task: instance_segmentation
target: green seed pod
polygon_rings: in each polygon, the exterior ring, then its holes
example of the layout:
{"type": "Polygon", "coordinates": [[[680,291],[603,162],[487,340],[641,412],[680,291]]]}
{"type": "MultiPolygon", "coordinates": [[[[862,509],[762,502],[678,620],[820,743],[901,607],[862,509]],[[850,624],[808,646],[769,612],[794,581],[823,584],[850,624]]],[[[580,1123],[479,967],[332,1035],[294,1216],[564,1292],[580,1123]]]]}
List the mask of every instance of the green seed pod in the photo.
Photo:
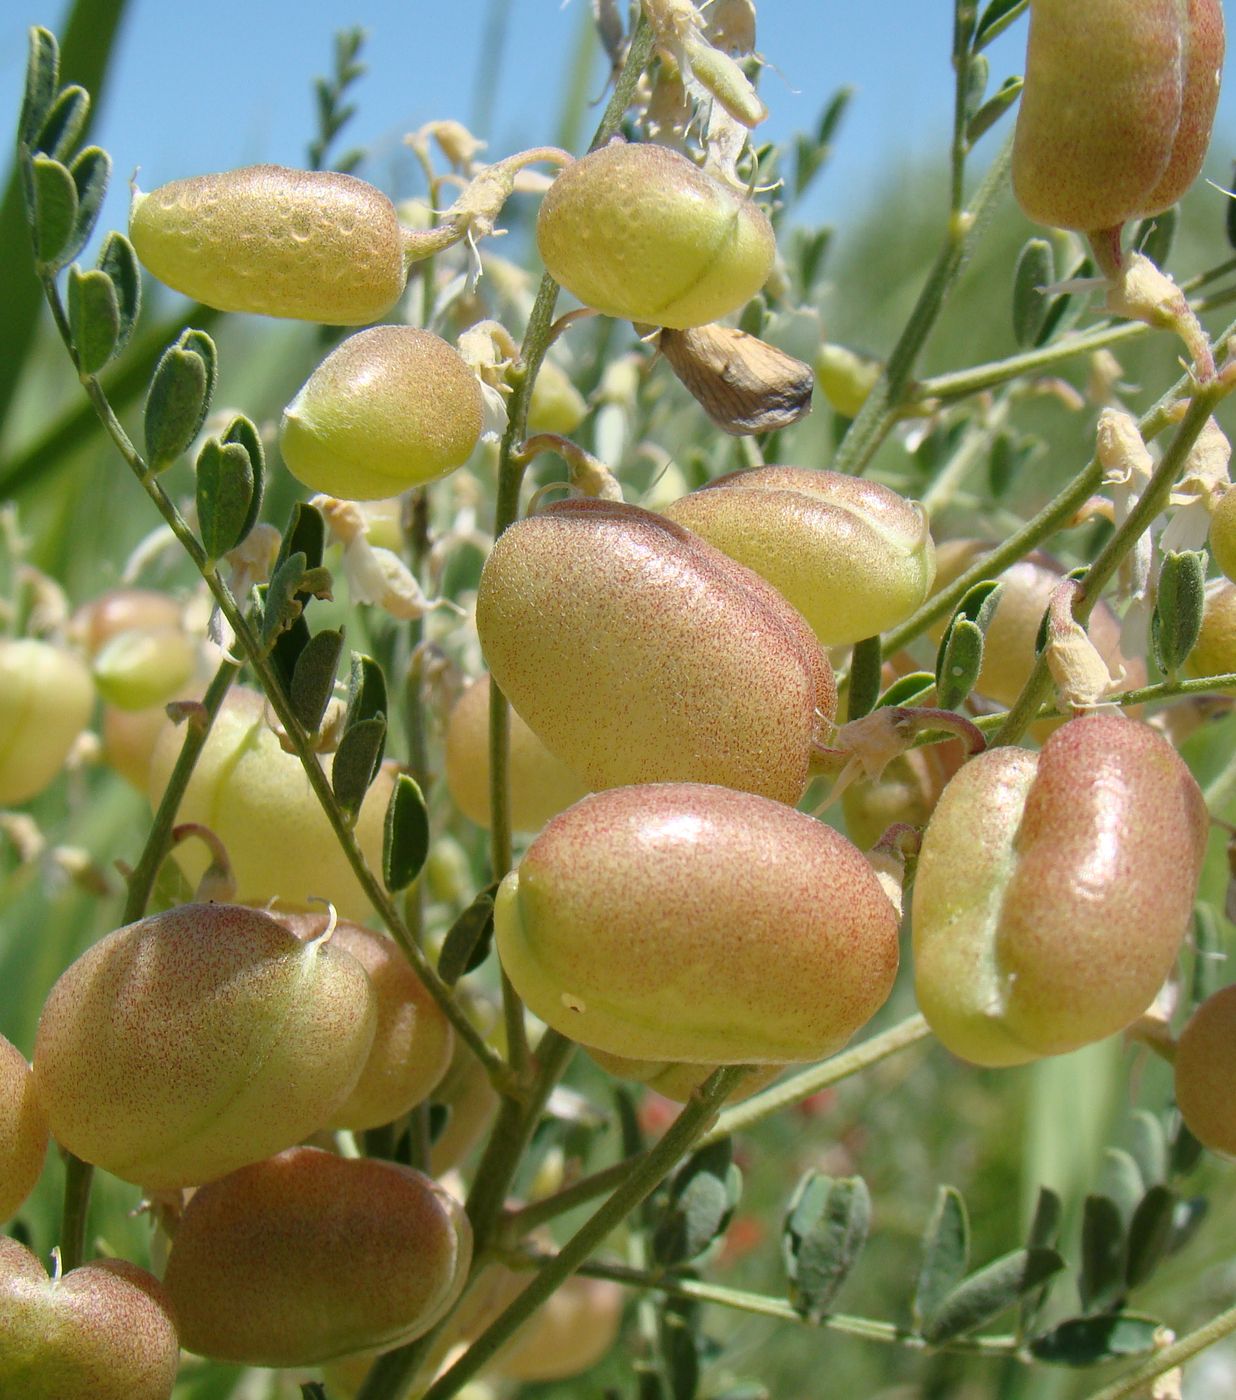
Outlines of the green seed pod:
{"type": "Polygon", "coordinates": [[[402,294],[405,277],[403,236],[391,201],[374,187],[349,175],[326,171],[301,171],[273,165],[262,165],[171,182],[146,195],[135,193],[130,216],[130,238],[144,266],[167,285],[214,308],[343,325],[363,325],[382,317],[402,294]]]}
{"type": "Polygon", "coordinates": [[[934,551],[925,512],[886,487],[862,479],[824,470],[769,466],[727,474],[665,508],[663,513],[772,583],[809,622],[822,646],[846,645],[881,632],[903,620],[927,598],[934,575],[934,551]]]}
{"type": "Polygon", "coordinates": [[[349,1096],[361,1073],[374,1038],[376,1013],[368,977],[358,961],[328,941],[306,945],[268,916],[250,908],[218,904],[184,905],[117,930],[91,947],[59,977],[43,1008],[35,1044],[35,1087],[56,1141],[86,1161],[152,1190],[199,1184],[287,1147],[323,1126],[349,1096]]]}
{"type": "MultiPolygon", "coordinates": [[[[568,766],[552,754],[516,712],[511,711],[508,766],[512,830],[537,833],[549,819],[585,795],[588,789],[568,766]]],[[[489,703],[490,687],[488,675],[484,675],[466,689],[452,709],[447,724],[445,751],[445,776],[452,799],[463,814],[487,830],[490,826],[489,703]]]]}
{"type": "Polygon", "coordinates": [[[95,1260],[52,1281],[37,1258],[19,1242],[0,1236],[0,1395],[29,1400],[170,1400],[179,1364],[179,1346],[170,1303],[158,1279],[133,1264],[117,1259],[95,1260]]]}
{"type": "Polygon", "coordinates": [[[835,685],[827,659],[805,621],[772,586],[684,528],[636,507],[593,499],[562,502],[509,528],[498,540],[481,576],[477,600],[477,628],[492,676],[536,734],[593,789],[643,782],[684,781],[718,783],[795,804],[806,788],[813,743],[835,713],[835,685]]]}
{"type": "Polygon", "coordinates": [[[379,326],[349,337],[322,362],[283,413],[279,444],[288,470],[307,487],[348,501],[385,498],[446,475],[467,461],[482,432],[482,396],[479,382],[457,351],[436,335],[408,326],[379,326]]]}
{"type": "MultiPolygon", "coordinates": [[[[358,1132],[394,1121],[427,1098],[444,1076],[451,1061],[455,1038],[450,1025],[399,947],[390,936],[348,921],[339,921],[330,938],[333,946],[349,954],[363,967],[369,979],[376,1010],[375,1037],[359,1078],[344,1102],[332,1114],[326,1126],[358,1132]]],[[[327,924],[327,915],[283,914],[276,919],[305,942],[321,936],[327,924]]]]}
{"type": "Polygon", "coordinates": [[[554,1028],[588,1046],[631,1059],[684,1061],[699,1064],[772,1064],[820,1059],[841,1047],[887,998],[897,966],[898,917],[867,860],[836,830],[777,802],[715,786],[671,783],[615,789],[590,796],[550,822],[498,890],[494,931],[504,970],[531,1010],[554,1028]]]}
{"type": "Polygon", "coordinates": [[[1028,217],[1042,224],[1088,232],[1118,227],[1131,218],[1161,212],[1176,202],[1196,178],[1206,151],[1217,100],[1224,45],[1220,0],[1089,0],[1032,0],[1025,83],[1017,122],[1012,173],[1015,196],[1028,217]]]}
{"type": "Polygon", "coordinates": [[[77,737],[88,724],[93,706],[93,687],[88,670],[74,654],[49,643],[32,639],[0,639],[0,807],[22,803],[42,792],[59,773],[77,737]]]}
{"type": "MultiPolygon", "coordinates": [[[[284,909],[309,910],[313,898],[328,899],[343,917],[362,920],[370,915],[370,903],[342,852],[296,755],[285,752],[264,717],[265,701],[259,693],[237,686],[226,698],[181,801],[178,820],[209,826],[226,845],[237,885],[238,903],[263,904],[274,899],[284,909]]],[[[385,814],[393,784],[392,770],[383,767],[365,796],[354,831],[371,869],[381,870],[385,814]]],[[[151,759],[149,792],[153,806],[160,799],[183,743],[182,731],[169,725],[160,734],[151,759]]],[[[191,882],[203,874],[210,857],[199,842],[188,842],[177,848],[177,860],[191,882]]]]}
{"type": "Polygon", "coordinates": [[[770,273],[775,255],[775,238],[766,214],[747,196],[707,174],[681,154],[659,145],[612,143],[581,158],[560,172],[543,199],[537,223],[537,244],[549,274],[586,305],[608,315],[681,330],[714,321],[741,307],[761,288],[770,273]]]}
{"type": "Polygon", "coordinates": [[[5,1037],[0,1036],[0,1221],[7,1219],[15,1213],[33,1189],[42,1171],[48,1140],[46,1119],[35,1090],[31,1070],[24,1057],[5,1037]]]}
{"type": "Polygon", "coordinates": [[[471,1257],[471,1231],[461,1206],[431,1179],[409,1168],[376,1159],[346,1159],[314,1148],[298,1147],[238,1171],[195,1192],[176,1229],[165,1278],[186,1349],[214,1359],[257,1366],[298,1367],[321,1363],[359,1351],[387,1350],[421,1335],[451,1308],[466,1281],[471,1257]]]}
{"type": "Polygon", "coordinates": [[[1212,509],[1208,545],[1216,565],[1229,580],[1236,580],[1236,488],[1228,488],[1218,499],[1212,509]]]}
{"type": "Polygon", "coordinates": [[[1186,1125],[1196,1138],[1211,1150],[1231,1156],[1236,1155],[1236,1096],[1232,1092],[1232,1069],[1236,1059],[1236,985],[1228,985],[1197,1006],[1181,1033],[1174,1058],[1175,1091],[1176,1101],[1186,1125]]]}
{"type": "Polygon", "coordinates": [[[1236,672],[1236,585],[1224,579],[1210,582],[1205,591],[1202,621],[1196,643],[1186,660],[1184,669],[1192,676],[1199,678],[1236,672]]]}
{"type": "Polygon", "coordinates": [[[1191,918],[1209,820],[1199,788],[1173,748],[1151,728],[1121,716],[1093,715],[1072,720],[1051,735],[1040,754],[1003,746],[968,762],[946,787],[923,838],[912,899],[915,973],[919,1004],[937,1036],[957,1055],[980,1065],[1011,1065],[1074,1049],[1119,1031],[1147,1008],[1170,970],[1191,918]]]}
{"type": "Polygon", "coordinates": [[[182,695],[196,673],[199,649],[185,631],[177,626],[145,630],[133,630],[117,633],[100,650],[93,661],[93,674],[96,687],[105,701],[124,710],[142,710],[182,695]]]}

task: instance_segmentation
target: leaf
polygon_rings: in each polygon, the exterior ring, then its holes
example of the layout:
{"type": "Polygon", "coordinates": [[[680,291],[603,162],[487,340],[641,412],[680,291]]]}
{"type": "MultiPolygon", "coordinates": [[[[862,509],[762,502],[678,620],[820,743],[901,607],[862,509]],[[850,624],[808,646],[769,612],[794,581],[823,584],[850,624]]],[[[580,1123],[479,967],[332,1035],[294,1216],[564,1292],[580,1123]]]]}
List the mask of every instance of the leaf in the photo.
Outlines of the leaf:
{"type": "Polygon", "coordinates": [[[937,1344],[971,1331],[994,1318],[1015,1302],[1022,1295],[1036,1288],[1064,1267],[1064,1261],[1054,1249],[1032,1248],[1013,1251],[968,1277],[944,1299],[936,1313],[923,1326],[923,1336],[929,1343],[937,1344]]]}
{"type": "Polygon", "coordinates": [[[797,199],[801,196],[827,161],[836,132],[855,93],[854,87],[846,86],[841,88],[831,97],[822,114],[813,140],[803,136],[796,137],[795,144],[794,194],[797,199]]]}
{"type": "Polygon", "coordinates": [[[877,636],[860,640],[854,644],[851,658],[848,705],[846,716],[848,720],[859,719],[872,711],[879,697],[881,679],[882,653],[881,638],[877,636]]]}
{"type": "Polygon", "coordinates": [[[193,441],[201,427],[209,408],[211,384],[210,366],[197,349],[186,345],[186,336],[194,333],[183,335],[165,351],[152,377],[145,406],[144,425],[147,460],[151,470],[158,472],[171,465],[193,441]]]}
{"type": "Polygon", "coordinates": [[[196,498],[199,534],[208,559],[217,560],[234,548],[243,536],[243,525],[249,514],[255,488],[253,468],[245,446],[235,442],[224,444],[212,436],[205,441],[196,459],[196,498]]]}
{"type": "Polygon", "coordinates": [[[733,1162],[732,1139],[725,1138],[692,1154],[674,1176],[670,1185],[668,1202],[652,1236],[653,1258],[662,1265],[677,1265],[696,1258],[725,1230],[741,1195],[741,1174],[733,1162]]]}
{"type": "Polygon", "coordinates": [[[660,1313],[659,1322],[660,1345],[670,1387],[670,1400],[697,1400],[700,1380],[700,1339],[697,1331],[698,1311],[688,1300],[667,1300],[660,1313]]]}
{"type": "Polygon", "coordinates": [[[1083,1309],[1088,1312],[1106,1311],[1119,1302],[1125,1292],[1126,1239],[1122,1214],[1115,1201],[1105,1195],[1097,1193],[1087,1196],[1084,1204],[1081,1237],[1081,1262],[1078,1286],[1083,1309]]]}
{"type": "Polygon", "coordinates": [[[1156,602],[1151,624],[1151,636],[1157,662],[1166,676],[1173,677],[1195,645],[1200,633],[1205,597],[1206,552],[1185,550],[1180,552],[1168,551],[1161,560],[1156,602]]]}
{"type": "Polygon", "coordinates": [[[459,914],[445,936],[439,955],[437,969],[443,980],[452,986],[464,975],[479,966],[488,955],[493,928],[494,901],[498,887],[497,881],[478,893],[468,907],[459,914]]]}
{"type": "Polygon", "coordinates": [[[783,1232],[782,1247],[788,1275],[790,1300],[794,1308],[814,1323],[824,1316],[844,1283],[866,1241],[870,1220],[870,1197],[865,1182],[859,1177],[835,1179],[810,1170],[801,1180],[790,1203],[783,1232]]]}
{"type": "Polygon", "coordinates": [[[387,692],[384,674],[376,661],[371,657],[358,653],[352,653],[345,729],[387,711],[387,692]]]}
{"type": "Polygon", "coordinates": [[[218,355],[214,341],[206,332],[195,328],[187,328],[180,335],[177,342],[182,348],[198,355],[202,360],[206,370],[208,402],[212,400],[217,386],[218,370],[218,355]]]}
{"type": "Polygon", "coordinates": [[[67,311],[72,342],[80,372],[87,375],[97,374],[112,357],[118,342],[120,327],[120,311],[115,287],[107,274],[96,269],[84,272],[75,264],[70,269],[67,284],[67,311]]]}
{"type": "MultiPolygon", "coordinates": [[[[304,554],[296,553],[277,565],[263,596],[263,606],[260,638],[265,648],[270,648],[278,637],[301,619],[304,608],[301,595],[330,599],[331,578],[328,571],[321,568],[307,569],[304,554]]],[[[307,640],[307,636],[291,659],[293,666],[307,640]]]]}
{"type": "Polygon", "coordinates": [[[975,29],[972,47],[976,53],[987,46],[1018,18],[1025,9],[1030,0],[990,0],[975,29]]]}
{"type": "Polygon", "coordinates": [[[68,259],[61,257],[71,241],[78,213],[78,196],[75,182],[69,169],[61,163],[43,156],[35,156],[29,166],[31,182],[31,216],[35,261],[47,268],[56,267],[68,259]]]}
{"type": "Polygon", "coordinates": [[[1143,1181],[1148,1187],[1165,1182],[1168,1175],[1168,1149],[1167,1138],[1163,1123],[1158,1116],[1144,1109],[1137,1109],[1132,1116],[1132,1139],[1131,1152],[1143,1181]]]}
{"type": "Polygon", "coordinates": [[[1141,1355],[1154,1351],[1162,1323],[1146,1315],[1123,1312],[1067,1319],[1048,1332],[1030,1340],[1029,1349],[1033,1357],[1049,1363],[1077,1367],[1089,1367],[1109,1358],[1141,1355]]]}
{"type": "Polygon", "coordinates": [[[289,700],[294,714],[309,735],[317,732],[333,691],[344,640],[343,631],[326,629],[311,637],[296,658],[289,687],[289,700]]]}
{"type": "MultiPolygon", "coordinates": [[[[229,424],[221,439],[223,444],[237,444],[243,448],[248,458],[252,474],[253,482],[249,508],[241,525],[236,543],[243,541],[258,522],[264,495],[266,478],[264,450],[257,427],[250,419],[243,415],[236,415],[229,424]]],[[[316,563],[320,564],[320,554],[316,563]]]]}
{"type": "Polygon", "coordinates": [[[934,1211],[923,1235],[922,1255],[912,1307],[914,1317],[921,1328],[925,1322],[936,1314],[947,1296],[960,1284],[965,1275],[969,1257],[969,1227],[966,1209],[960,1193],[952,1186],[942,1186],[938,1192],[934,1211]]]}
{"type": "Polygon", "coordinates": [[[105,238],[96,264],[97,268],[111,279],[117,300],[119,323],[114,354],[127,346],[140,313],[141,301],[141,280],[139,264],[131,243],[122,233],[111,231],[105,238]]]}
{"type": "Polygon", "coordinates": [[[111,160],[105,151],[96,146],[86,147],[73,161],[70,168],[75,185],[78,204],[72,237],[61,256],[65,262],[78,254],[92,233],[100,211],[111,173],[111,160]]]}
{"type": "Polygon", "coordinates": [[[1055,258],[1051,244],[1040,238],[1031,238],[1022,248],[1015,265],[1012,296],[1012,322],[1015,339],[1020,347],[1027,348],[1036,344],[1046,322],[1052,306],[1052,300],[1044,294],[1044,289],[1056,282],[1055,258]]]}
{"type": "Polygon", "coordinates": [[[410,886],[421,872],[428,854],[430,839],[427,805],[419,786],[409,774],[398,774],[387,808],[384,830],[383,875],[387,890],[398,891],[410,886]]]}
{"type": "Polygon", "coordinates": [[[990,74],[990,66],[987,59],[981,55],[975,55],[970,60],[966,69],[966,87],[963,104],[963,108],[967,123],[972,123],[982,104],[990,74]]]}
{"type": "Polygon", "coordinates": [[[20,140],[33,149],[35,138],[43,126],[55,100],[59,81],[59,52],[56,38],[52,32],[40,26],[33,26],[29,31],[28,55],[23,100],[18,130],[20,140]]]}
{"type": "Polygon", "coordinates": [[[70,156],[83,132],[90,111],[90,99],[85,89],[77,85],[69,85],[60,91],[51,106],[32,145],[33,149],[58,161],[64,161],[70,156]]]}
{"type": "Polygon", "coordinates": [[[1119,1208],[1123,1221],[1129,1221],[1145,1190],[1146,1185],[1137,1164],[1129,1153],[1122,1149],[1108,1147],[1104,1151],[1098,1191],[1111,1197],[1119,1208]]]}
{"type": "Polygon", "coordinates": [[[935,687],[935,674],[920,670],[901,677],[891,685],[880,698],[878,707],[910,705],[935,687]]]}
{"type": "Polygon", "coordinates": [[[337,801],[350,822],[354,821],[379,767],[386,736],[386,721],[383,715],[358,722],[345,733],[335,754],[332,766],[332,787],[337,801]]]}
{"type": "MultiPolygon", "coordinates": [[[[1060,1196],[1049,1187],[1043,1186],[1039,1190],[1034,1213],[1026,1238],[1027,1248],[1041,1247],[1055,1248],[1058,1241],[1063,1208],[1060,1196]]],[[[1019,1310],[1019,1331],[1023,1334],[1029,1331],[1046,1301],[1051,1286],[1046,1284],[1038,1289],[1024,1295],[1019,1310]]]]}
{"type": "Polygon", "coordinates": [[[967,144],[971,147],[997,123],[1019,98],[1024,86],[1024,79],[1018,76],[1009,76],[1001,85],[989,100],[976,110],[967,123],[966,138],[967,144]]]}
{"type": "Polygon", "coordinates": [[[1129,1228],[1126,1278],[1129,1287],[1134,1287],[1148,1279],[1170,1250],[1178,1200],[1175,1192],[1165,1185],[1158,1184],[1150,1188],[1134,1212],[1129,1228]]]}
{"type": "Polygon", "coordinates": [[[969,695],[977,681],[982,665],[984,650],[984,639],[982,631],[966,618],[954,620],[941,647],[936,676],[936,687],[939,705],[946,709],[954,709],[960,706],[969,695]]]}
{"type": "Polygon", "coordinates": [[[303,503],[297,503],[293,507],[288,528],[284,535],[275,568],[294,553],[302,553],[306,560],[306,567],[316,567],[321,564],[325,547],[326,529],[324,517],[316,507],[303,503]]]}

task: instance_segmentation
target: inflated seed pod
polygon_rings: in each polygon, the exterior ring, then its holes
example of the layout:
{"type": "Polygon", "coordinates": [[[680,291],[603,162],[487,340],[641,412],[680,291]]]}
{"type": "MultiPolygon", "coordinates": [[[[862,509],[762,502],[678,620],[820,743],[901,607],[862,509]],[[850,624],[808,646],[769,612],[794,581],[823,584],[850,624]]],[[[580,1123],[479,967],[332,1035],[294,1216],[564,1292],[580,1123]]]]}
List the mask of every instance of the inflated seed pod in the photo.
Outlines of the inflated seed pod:
{"type": "Polygon", "coordinates": [[[261,165],[175,181],[133,198],[129,236],[142,263],[163,283],[216,309],[348,325],[367,324],[385,315],[402,293],[405,277],[404,241],[392,202],[376,188],[352,176],[330,171],[302,171],[274,165],[261,165]]]}
{"type": "Polygon", "coordinates": [[[1211,581],[1206,587],[1202,621],[1197,641],[1185,662],[1185,671],[1197,678],[1236,672],[1236,585],[1226,579],[1211,581]]]}
{"type": "Polygon", "coordinates": [[[20,804],[42,792],[60,772],[77,737],[89,722],[94,698],[90,674],[78,656],[58,646],[35,639],[0,639],[0,806],[20,804]]]}
{"type": "MultiPolygon", "coordinates": [[[[296,755],[285,752],[266,720],[262,694],[235,686],[221,707],[180,804],[178,821],[209,826],[226,845],[241,903],[263,904],[274,899],[284,909],[310,909],[313,897],[330,900],[342,917],[363,920],[370,914],[370,904],[342,850],[296,755]]],[[[383,766],[366,795],[353,831],[371,868],[381,869],[385,814],[394,780],[392,771],[383,766]]],[[[149,794],[153,805],[160,800],[183,743],[181,730],[168,726],[159,736],[149,767],[149,794]]],[[[211,857],[201,842],[190,840],[177,848],[176,859],[191,882],[201,877],[211,857]]]]}
{"type": "Polygon", "coordinates": [[[663,513],[771,582],[809,622],[823,646],[845,645],[877,634],[903,620],[927,598],[934,575],[934,549],[923,508],[879,484],[831,471],[777,466],[731,472],[666,507],[663,513]]]}
{"type": "Polygon", "coordinates": [[[1016,127],[1012,172],[1015,195],[1028,217],[1043,224],[1089,232],[1114,228],[1135,217],[1157,213],[1175,203],[1197,177],[1208,144],[1217,100],[1224,47],[1223,15],[1219,0],[1032,0],[1024,87],[1016,127]]]}
{"type": "Polygon", "coordinates": [[[42,1171],[48,1140],[46,1118],[35,1091],[32,1072],[23,1055],[4,1037],[0,1034],[0,1222],[14,1215],[34,1187],[42,1171]]]}
{"type": "Polygon", "coordinates": [[[183,619],[183,608],[180,602],[167,594],[154,590],[130,588],[109,590],[79,606],[70,618],[68,632],[71,640],[91,658],[95,657],[112,638],[121,633],[136,631],[141,632],[180,627],[183,619]]]}
{"type": "Polygon", "coordinates": [[[1236,1064],[1236,985],[1229,985],[1209,997],[1196,1008],[1179,1036],[1174,1057],[1175,1094],[1177,1105],[1186,1125],[1196,1138],[1213,1151],[1236,1157],[1236,1095],[1232,1093],[1233,1069],[1236,1064]]]}
{"type": "MultiPolygon", "coordinates": [[[[585,795],[587,788],[570,768],[551,753],[515,711],[511,711],[508,766],[512,830],[536,833],[549,819],[585,795]]],[[[445,775],[451,798],[463,814],[487,830],[490,826],[489,703],[489,675],[483,675],[466,689],[451,710],[447,725],[445,748],[445,775]]]]}
{"type": "MultiPolygon", "coordinates": [[[[676,1102],[685,1103],[717,1068],[715,1064],[696,1064],[668,1061],[635,1060],[588,1047],[588,1052],[598,1065],[614,1076],[635,1081],[676,1102]]],[[[784,1071],[785,1065],[772,1064],[754,1067],[728,1095],[725,1102],[737,1102],[751,1096],[771,1084],[784,1071]]]]}
{"type": "Polygon", "coordinates": [[[191,903],[121,928],[92,946],[59,977],[43,1008],[33,1053],[35,1088],[57,1142],[84,1160],[149,1189],[162,1190],[203,1183],[297,1142],[324,1125],[349,1096],[365,1065],[375,1033],[376,1010],[366,971],[353,957],[327,940],[306,944],[264,913],[241,906],[191,903]]]}
{"type": "Polygon", "coordinates": [[[1228,487],[1212,506],[1208,546],[1215,563],[1222,573],[1230,580],[1236,580],[1236,487],[1228,487]]]}
{"type": "Polygon", "coordinates": [[[321,363],[282,414],[279,447],[288,470],[308,488],[347,500],[383,499],[436,479],[456,469],[468,459],[482,432],[482,394],[477,378],[454,348],[432,333],[408,326],[378,326],[347,338],[321,363]]]}
{"type": "Polygon", "coordinates": [[[1150,727],[1118,715],[1095,714],[1071,720],[1051,735],[1040,754],[1005,746],[968,761],[946,787],[924,836],[914,886],[912,917],[916,988],[921,1009],[941,1042],[962,1058],[984,1066],[1009,1065],[1071,1050],[1119,1031],[1147,1009],[1171,969],[1190,920],[1206,843],[1208,817],[1200,789],[1173,748],[1150,727]]]}
{"type": "Polygon", "coordinates": [[[841,797],[847,833],[860,849],[868,850],[877,843],[890,826],[901,823],[922,827],[926,825],[946,784],[963,762],[964,752],[960,741],[952,741],[909,751],[894,758],[877,778],[851,783],[841,797]]]}
{"type": "Polygon", "coordinates": [[[462,1207],[434,1181],[410,1168],[377,1159],[347,1159],[314,1148],[298,1147],[235,1172],[193,1194],[175,1232],[164,1281],[178,1318],[182,1344],[189,1350],[217,1360],[272,1367],[310,1366],[360,1351],[385,1350],[420,1336],[451,1308],[466,1281],[471,1255],[471,1231],[462,1207]]]}
{"type": "Polygon", "coordinates": [[[19,1242],[0,1235],[0,1396],[31,1400],[170,1400],[179,1363],[179,1346],[170,1303],[157,1278],[123,1259],[99,1259],[51,1280],[39,1260],[19,1242]]]}
{"type": "Polygon", "coordinates": [[[775,237],[766,214],[744,193],[704,172],[684,156],[658,144],[614,142],[573,162],[559,173],[543,198],[537,224],[537,244],[549,274],[586,305],[611,316],[680,329],[711,323],[740,307],[764,285],[775,258],[775,237]]]}
{"type": "MultiPolygon", "coordinates": [[[[330,938],[333,945],[354,957],[368,975],[376,1010],[375,1035],[359,1079],[343,1103],[332,1114],[326,1126],[361,1131],[393,1121],[427,1098],[444,1076],[451,1061],[454,1042],[452,1027],[394,940],[387,935],[348,921],[339,921],[330,938]]],[[[283,914],[276,919],[305,942],[321,936],[327,925],[327,915],[283,914]]]]}
{"type": "Polygon", "coordinates": [[[550,822],[500,888],[495,907],[496,940],[503,967],[529,1008],[554,1028],[587,1046],[629,1058],[711,1064],[773,1064],[820,1059],[838,1049],[885,1002],[898,960],[898,917],[866,858],[839,833],[815,819],[768,799],[715,786],[669,783],[615,789],[591,795],[550,822]]]}
{"type": "Polygon", "coordinates": [[[836,700],[832,669],[807,623],[771,585],[682,527],[637,507],[594,499],[561,502],[512,526],[498,539],[480,578],[476,612],[479,637],[492,676],[535,734],[592,789],[644,782],[690,781],[722,784],[795,804],[805,790],[814,741],[833,718],[836,700]]]}

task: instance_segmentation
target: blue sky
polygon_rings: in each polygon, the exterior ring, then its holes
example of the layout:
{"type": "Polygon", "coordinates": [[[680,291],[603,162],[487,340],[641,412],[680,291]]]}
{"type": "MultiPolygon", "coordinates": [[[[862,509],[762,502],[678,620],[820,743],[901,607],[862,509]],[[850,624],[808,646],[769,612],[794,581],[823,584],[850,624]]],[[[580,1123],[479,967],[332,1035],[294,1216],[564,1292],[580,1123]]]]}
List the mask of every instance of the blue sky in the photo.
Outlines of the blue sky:
{"type": "MultiPolygon", "coordinates": [[[[309,79],[329,66],[333,32],[358,21],[369,29],[368,73],[355,90],[361,110],[345,137],[372,150],[373,161],[363,173],[388,190],[399,177],[402,134],[435,117],[453,117],[471,125],[478,109],[477,62],[492,6],[505,5],[505,53],[499,81],[484,98],[493,117],[487,135],[493,155],[555,139],[560,107],[558,95],[589,6],[584,0],[282,0],[214,0],[205,4],[129,0],[113,85],[94,136],[114,154],[117,176],[102,227],[124,224],[126,178],[139,165],[144,189],[166,180],[261,161],[300,165],[314,123],[309,79]]],[[[950,45],[952,5],[944,0],[761,0],[759,46],[772,66],[761,87],[772,113],[760,137],[777,141],[813,126],[829,94],[846,81],[859,89],[832,165],[822,179],[809,212],[843,226],[880,187],[887,164],[931,162],[944,151],[951,111],[950,45]]],[[[29,23],[60,24],[64,4],[9,0],[0,17],[0,109],[16,114],[29,23]]],[[[991,48],[992,86],[1022,66],[1025,18],[991,48]]],[[[1225,91],[1216,138],[1216,151],[1236,150],[1236,86],[1225,91]]],[[[603,67],[597,58],[588,83],[592,95],[603,91],[603,67]]]]}

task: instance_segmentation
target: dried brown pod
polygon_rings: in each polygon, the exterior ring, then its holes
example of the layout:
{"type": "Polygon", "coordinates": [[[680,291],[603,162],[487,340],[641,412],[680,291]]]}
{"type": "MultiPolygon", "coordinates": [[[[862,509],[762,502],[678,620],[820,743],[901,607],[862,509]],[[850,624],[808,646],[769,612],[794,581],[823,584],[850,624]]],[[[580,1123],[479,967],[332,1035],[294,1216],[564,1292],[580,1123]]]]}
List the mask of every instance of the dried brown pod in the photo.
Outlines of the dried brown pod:
{"type": "Polygon", "coordinates": [[[714,323],[684,330],[662,329],[656,342],[676,376],[700,404],[716,426],[734,436],[771,432],[799,421],[810,412],[814,378],[811,367],[782,350],[738,329],[714,323]]]}

